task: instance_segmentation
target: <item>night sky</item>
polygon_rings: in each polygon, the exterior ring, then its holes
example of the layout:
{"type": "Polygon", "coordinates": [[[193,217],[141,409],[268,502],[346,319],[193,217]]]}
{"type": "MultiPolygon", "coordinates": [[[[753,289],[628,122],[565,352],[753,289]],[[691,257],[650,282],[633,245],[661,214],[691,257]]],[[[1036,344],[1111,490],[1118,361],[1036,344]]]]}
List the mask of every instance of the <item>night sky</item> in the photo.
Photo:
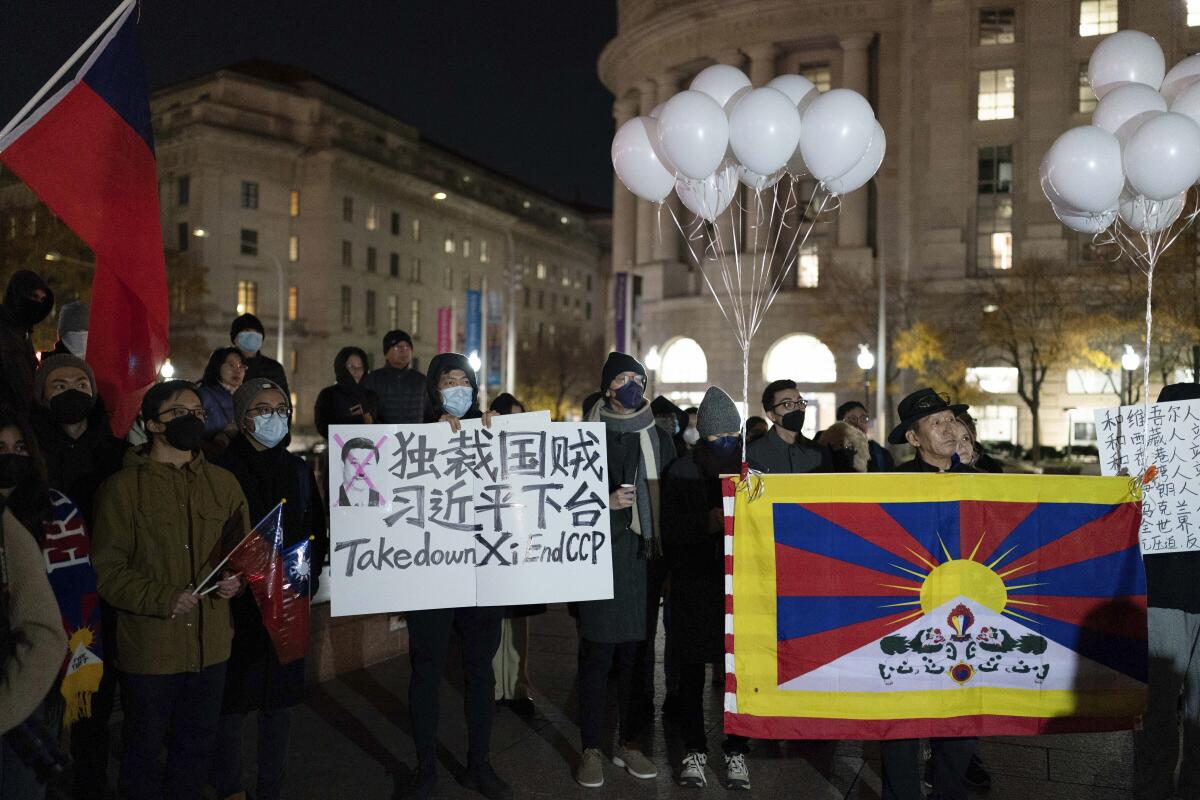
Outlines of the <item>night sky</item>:
{"type": "MultiPolygon", "coordinates": [[[[304,68],[416,127],[422,136],[565,201],[610,208],[612,182],[609,149],[612,133],[611,96],[596,77],[596,57],[615,33],[615,1],[493,0],[328,0],[144,0],[140,25],[150,87],[156,88],[242,60],[260,58],[304,68]]],[[[117,0],[0,0],[0,125],[7,121],[117,5],[117,0]]]]}

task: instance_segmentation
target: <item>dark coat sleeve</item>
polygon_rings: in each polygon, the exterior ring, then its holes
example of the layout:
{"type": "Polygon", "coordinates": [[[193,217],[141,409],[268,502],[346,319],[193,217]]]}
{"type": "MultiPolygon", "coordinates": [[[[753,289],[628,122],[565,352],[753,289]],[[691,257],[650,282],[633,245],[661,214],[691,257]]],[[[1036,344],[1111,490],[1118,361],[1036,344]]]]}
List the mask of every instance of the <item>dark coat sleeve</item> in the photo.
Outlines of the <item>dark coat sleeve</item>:
{"type": "Polygon", "coordinates": [[[313,414],[314,424],[320,436],[328,440],[328,428],[333,420],[333,397],[334,387],[330,386],[321,390],[314,404],[313,414]]]}

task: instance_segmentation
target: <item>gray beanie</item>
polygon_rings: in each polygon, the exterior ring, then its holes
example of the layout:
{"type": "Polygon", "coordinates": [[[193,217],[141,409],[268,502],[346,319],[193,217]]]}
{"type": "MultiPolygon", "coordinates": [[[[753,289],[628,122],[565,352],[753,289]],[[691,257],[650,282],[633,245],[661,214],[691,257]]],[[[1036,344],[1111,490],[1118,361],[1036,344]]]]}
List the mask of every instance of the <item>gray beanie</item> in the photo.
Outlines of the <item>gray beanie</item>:
{"type": "Polygon", "coordinates": [[[84,332],[88,331],[90,307],[88,303],[77,301],[63,305],[59,311],[58,318],[58,332],[60,339],[65,332],[84,332]]]}
{"type": "Polygon", "coordinates": [[[99,392],[92,367],[84,360],[68,353],[46,355],[48,356],[43,357],[34,376],[33,396],[36,403],[48,407],[48,403],[45,398],[45,385],[50,374],[58,369],[66,367],[74,367],[83,371],[87,376],[91,384],[93,397],[99,392]]]}
{"type": "Polygon", "coordinates": [[[240,430],[247,413],[254,400],[260,392],[273,389],[281,394],[290,408],[291,401],[289,395],[275,382],[261,378],[245,380],[233,395],[233,401],[235,416],[234,423],[240,430]]]}
{"type": "Polygon", "coordinates": [[[700,405],[698,411],[697,429],[702,437],[732,432],[740,432],[742,427],[741,416],[733,400],[721,388],[713,386],[708,388],[700,405]]]}

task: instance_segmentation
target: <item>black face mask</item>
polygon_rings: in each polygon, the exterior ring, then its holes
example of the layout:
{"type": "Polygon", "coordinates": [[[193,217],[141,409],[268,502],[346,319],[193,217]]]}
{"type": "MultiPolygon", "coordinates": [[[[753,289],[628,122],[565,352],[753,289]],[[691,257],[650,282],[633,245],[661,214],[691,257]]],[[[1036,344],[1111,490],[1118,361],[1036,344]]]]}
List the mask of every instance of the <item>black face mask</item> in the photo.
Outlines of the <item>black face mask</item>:
{"type": "Polygon", "coordinates": [[[164,437],[169,445],[178,450],[191,452],[199,449],[204,436],[205,422],[190,414],[175,418],[165,423],[164,437]]]}
{"type": "Polygon", "coordinates": [[[32,328],[46,318],[50,312],[53,305],[47,300],[38,300],[31,297],[22,297],[16,302],[13,314],[17,321],[26,328],[32,328]]]}
{"type": "Polygon", "coordinates": [[[13,454],[0,454],[0,488],[7,489],[14,488],[28,476],[32,469],[32,459],[29,455],[13,454]]]}
{"type": "Polygon", "coordinates": [[[805,409],[798,409],[785,414],[781,419],[780,423],[783,428],[794,433],[801,433],[805,419],[805,409]]]}
{"type": "Polygon", "coordinates": [[[59,424],[71,425],[81,422],[87,418],[94,406],[95,397],[79,390],[72,389],[63,392],[50,399],[49,404],[52,417],[59,424]]]}

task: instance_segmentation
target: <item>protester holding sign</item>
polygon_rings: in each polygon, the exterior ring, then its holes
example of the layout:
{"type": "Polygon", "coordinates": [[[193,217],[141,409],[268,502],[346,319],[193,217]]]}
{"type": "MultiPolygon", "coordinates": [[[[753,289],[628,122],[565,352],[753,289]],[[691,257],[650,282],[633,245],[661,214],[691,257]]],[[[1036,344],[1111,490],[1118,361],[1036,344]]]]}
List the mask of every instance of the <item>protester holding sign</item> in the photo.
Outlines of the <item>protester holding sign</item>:
{"type": "MultiPolygon", "coordinates": [[[[277,800],[281,795],[288,752],[291,709],[302,699],[305,671],[303,658],[281,665],[263,622],[262,614],[251,591],[237,594],[230,602],[234,628],[211,780],[221,797],[235,797],[244,791],[242,760],[242,730],[247,713],[258,710],[257,753],[257,790],[254,796],[260,800],[277,800]]],[[[251,520],[263,520],[282,500],[283,547],[287,549],[313,536],[310,564],[321,565],[328,548],[326,522],[316,481],[305,460],[287,451],[292,408],[281,387],[265,378],[244,382],[233,397],[234,415],[241,430],[216,463],[234,474],[246,498],[251,520]]],[[[316,576],[310,577],[310,586],[315,590],[316,576]]]]}
{"type": "Polygon", "coordinates": [[[638,677],[636,663],[638,644],[647,637],[647,557],[658,547],[659,475],[674,447],[669,436],[657,426],[651,407],[644,397],[647,370],[631,355],[611,352],[601,373],[601,398],[590,409],[588,421],[601,421],[606,425],[610,496],[609,500],[613,575],[613,599],[579,603],[579,695],[583,754],[575,776],[578,783],[590,789],[604,785],[601,738],[609,672],[616,660],[619,720],[618,743],[612,762],[637,778],[650,779],[657,776],[657,768],[639,749],[641,719],[631,703],[634,686],[638,677]]]}
{"type": "MultiPolygon", "coordinates": [[[[431,797],[437,789],[438,775],[436,754],[440,688],[452,630],[460,633],[463,661],[465,706],[468,730],[468,765],[463,784],[492,800],[512,797],[511,789],[496,773],[490,763],[490,741],[494,710],[495,679],[492,662],[500,641],[504,608],[476,606],[410,611],[407,616],[412,671],[408,695],[418,767],[414,788],[417,797],[431,797]]],[[[445,421],[456,431],[461,420],[482,419],[487,426],[495,412],[482,413],[479,408],[477,376],[464,355],[446,352],[432,358],[426,378],[424,421],[429,422],[445,421]]]]}
{"type": "Polygon", "coordinates": [[[117,610],[116,662],[125,717],[123,729],[124,752],[120,772],[120,795],[133,800],[159,799],[165,794],[158,753],[166,746],[168,797],[193,799],[203,797],[217,728],[232,633],[228,601],[240,588],[240,577],[229,574],[215,583],[216,589],[201,597],[194,592],[203,561],[229,527],[242,531],[250,529],[246,501],[233,475],[208,463],[199,451],[204,431],[204,409],[192,383],[185,381],[169,381],[151,386],[142,399],[141,413],[150,443],[126,454],[125,467],[102,486],[97,498],[93,559],[101,597],[117,610]]]}

